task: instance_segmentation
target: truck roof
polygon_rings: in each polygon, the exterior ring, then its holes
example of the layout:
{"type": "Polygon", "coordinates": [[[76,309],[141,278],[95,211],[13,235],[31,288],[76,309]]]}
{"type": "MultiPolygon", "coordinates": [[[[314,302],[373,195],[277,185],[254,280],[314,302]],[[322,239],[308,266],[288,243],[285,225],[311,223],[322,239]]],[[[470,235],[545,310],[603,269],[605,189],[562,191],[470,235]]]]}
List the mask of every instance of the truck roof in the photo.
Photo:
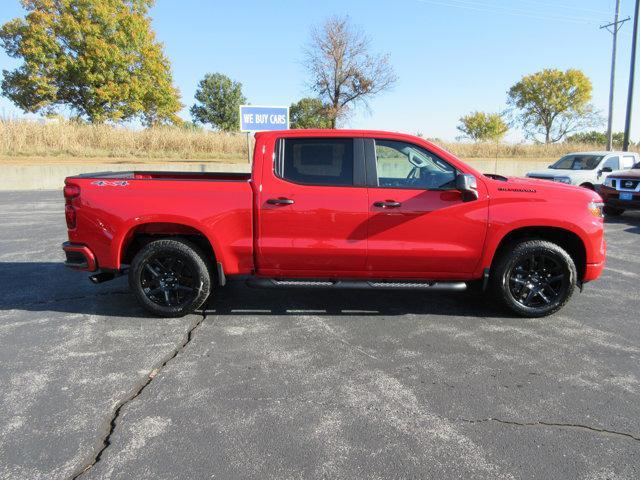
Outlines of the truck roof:
{"type": "Polygon", "coordinates": [[[639,155],[635,152],[615,151],[583,151],[581,152],[573,152],[566,154],[569,155],[602,155],[602,156],[614,154],[619,155],[639,155]]]}
{"type": "Polygon", "coordinates": [[[256,137],[259,136],[271,134],[285,134],[308,135],[328,136],[339,135],[351,135],[355,136],[368,135],[391,135],[416,136],[402,132],[397,132],[377,130],[349,129],[290,129],[288,130],[277,130],[256,132],[256,137]]]}

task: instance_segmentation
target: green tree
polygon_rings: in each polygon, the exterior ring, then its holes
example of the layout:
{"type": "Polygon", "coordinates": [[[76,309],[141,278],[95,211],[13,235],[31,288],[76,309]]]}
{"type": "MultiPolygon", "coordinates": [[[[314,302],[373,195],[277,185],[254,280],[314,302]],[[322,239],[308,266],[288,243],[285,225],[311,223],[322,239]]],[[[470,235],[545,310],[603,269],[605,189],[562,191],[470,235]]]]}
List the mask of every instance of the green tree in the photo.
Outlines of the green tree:
{"type": "Polygon", "coordinates": [[[474,112],[459,119],[460,124],[457,128],[467,137],[477,142],[485,142],[492,141],[497,143],[500,142],[509,129],[501,114],[496,113],[474,112]]]}
{"type": "Polygon", "coordinates": [[[391,88],[397,80],[388,55],[374,55],[370,53],[369,39],[360,31],[351,25],[348,18],[331,17],[319,28],[312,29],[310,42],[306,49],[306,64],[311,78],[310,87],[327,106],[327,110],[331,123],[331,128],[335,128],[338,121],[346,116],[354,105],[360,103],[367,106],[370,98],[391,88]]]}
{"type": "Polygon", "coordinates": [[[582,71],[571,69],[564,72],[556,69],[546,69],[539,72],[525,76],[508,91],[508,103],[518,111],[517,119],[528,137],[537,141],[539,135],[543,135],[545,143],[554,143],[561,140],[571,133],[598,124],[601,120],[590,103],[592,96],[592,85],[590,80],[582,71]]]}
{"type": "Polygon", "coordinates": [[[50,113],[63,106],[92,122],[119,121],[139,117],[148,125],[180,122],[177,113],[182,107],[178,91],[173,85],[169,62],[154,34],[148,12],[154,0],[22,0],[22,5],[27,12],[25,17],[11,20],[0,28],[0,42],[10,57],[22,59],[23,63],[14,70],[3,70],[2,93],[26,112],[50,113]]]}
{"type": "MultiPolygon", "coordinates": [[[[607,136],[606,132],[592,131],[580,132],[567,137],[566,141],[570,143],[580,143],[605,146],[607,143],[607,136]]],[[[614,148],[622,148],[624,137],[624,132],[613,132],[613,144],[614,148]]]]}
{"type": "Polygon", "coordinates": [[[192,106],[190,111],[195,123],[208,124],[217,129],[228,132],[239,130],[239,106],[247,102],[242,92],[242,84],[234,81],[225,75],[220,73],[207,74],[199,83],[195,96],[197,103],[192,106]]]}
{"type": "Polygon", "coordinates": [[[290,116],[291,128],[296,129],[314,128],[323,129],[331,128],[331,120],[328,115],[326,107],[321,100],[314,98],[304,98],[291,105],[290,110],[290,116]]]}

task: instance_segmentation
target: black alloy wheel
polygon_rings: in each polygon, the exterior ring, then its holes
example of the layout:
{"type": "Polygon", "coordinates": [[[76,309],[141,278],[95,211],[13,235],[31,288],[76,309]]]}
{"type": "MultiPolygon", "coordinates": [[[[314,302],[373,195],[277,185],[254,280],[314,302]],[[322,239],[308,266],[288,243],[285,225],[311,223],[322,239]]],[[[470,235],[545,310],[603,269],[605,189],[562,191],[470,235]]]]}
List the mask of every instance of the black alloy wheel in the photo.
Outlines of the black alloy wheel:
{"type": "Polygon", "coordinates": [[[193,271],[187,261],[176,256],[170,256],[162,252],[153,256],[147,260],[141,273],[141,287],[149,300],[161,306],[168,307],[181,307],[191,302],[197,293],[198,284],[193,271]]]}
{"type": "Polygon", "coordinates": [[[512,312],[524,317],[542,317],[558,311],[567,303],[574,292],[577,280],[577,269],[571,256],[557,244],[543,240],[523,240],[504,248],[492,267],[490,280],[492,289],[498,300],[512,312]]]}
{"type": "Polygon", "coordinates": [[[143,307],[155,315],[166,317],[179,317],[191,313],[203,305],[210,293],[211,287],[211,275],[209,267],[209,261],[204,253],[195,245],[185,240],[178,238],[156,240],[148,243],[134,257],[129,273],[129,284],[143,307]]]}
{"type": "Polygon", "coordinates": [[[563,295],[567,288],[568,280],[563,268],[555,257],[544,252],[537,252],[523,258],[513,265],[509,275],[509,290],[515,301],[528,308],[539,308],[554,304],[563,295]]]}

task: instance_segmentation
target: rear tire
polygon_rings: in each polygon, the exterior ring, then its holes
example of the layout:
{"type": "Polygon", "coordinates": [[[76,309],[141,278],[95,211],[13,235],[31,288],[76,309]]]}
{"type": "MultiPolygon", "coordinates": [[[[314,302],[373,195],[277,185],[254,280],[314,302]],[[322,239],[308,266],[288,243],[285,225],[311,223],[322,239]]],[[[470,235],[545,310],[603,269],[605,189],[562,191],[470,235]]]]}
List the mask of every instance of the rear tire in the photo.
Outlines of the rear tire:
{"type": "Polygon", "coordinates": [[[541,240],[528,240],[507,247],[496,261],[491,278],[491,287],[498,300],[513,313],[525,317],[541,317],[553,314],[562,308],[569,300],[574,292],[577,280],[577,272],[574,261],[566,251],[556,244],[541,240]]]}
{"type": "Polygon", "coordinates": [[[211,278],[206,257],[199,248],[186,240],[178,239],[161,239],[150,242],[139,251],[134,258],[129,271],[129,284],[141,305],[148,311],[157,316],[168,317],[180,317],[192,313],[204,304],[211,291],[211,278]]]}
{"type": "Polygon", "coordinates": [[[603,210],[606,216],[619,216],[623,214],[625,210],[620,208],[617,208],[609,206],[605,206],[603,210]]]}

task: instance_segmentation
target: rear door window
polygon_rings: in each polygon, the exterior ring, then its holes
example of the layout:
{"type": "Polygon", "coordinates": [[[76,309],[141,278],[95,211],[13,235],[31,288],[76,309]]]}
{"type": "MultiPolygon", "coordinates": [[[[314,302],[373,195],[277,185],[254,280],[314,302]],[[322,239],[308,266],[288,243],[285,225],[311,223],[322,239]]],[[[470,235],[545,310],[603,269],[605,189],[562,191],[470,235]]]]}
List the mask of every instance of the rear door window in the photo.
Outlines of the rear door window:
{"type": "Polygon", "coordinates": [[[635,156],[631,155],[624,155],[622,161],[622,169],[631,169],[636,162],[636,160],[635,156]]]}
{"type": "Polygon", "coordinates": [[[300,184],[324,186],[354,186],[354,140],[350,138],[287,138],[280,140],[275,167],[275,172],[278,177],[291,182],[300,184]]]}

